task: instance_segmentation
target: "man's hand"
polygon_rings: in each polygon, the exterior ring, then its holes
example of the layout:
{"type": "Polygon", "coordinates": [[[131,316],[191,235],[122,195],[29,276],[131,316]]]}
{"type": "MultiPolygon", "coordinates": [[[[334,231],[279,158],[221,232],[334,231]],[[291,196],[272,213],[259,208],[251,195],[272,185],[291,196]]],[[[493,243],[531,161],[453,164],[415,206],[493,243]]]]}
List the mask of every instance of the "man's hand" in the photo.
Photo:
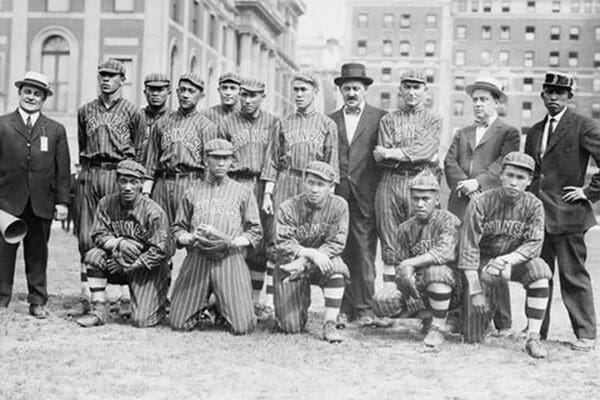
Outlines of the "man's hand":
{"type": "Polygon", "coordinates": [[[301,252],[300,256],[304,256],[315,264],[323,274],[327,275],[333,271],[333,264],[328,256],[324,253],[316,249],[308,248],[301,252]]]}
{"type": "Polygon", "coordinates": [[[404,260],[398,265],[397,276],[398,279],[405,282],[409,282],[414,279],[413,278],[415,273],[415,268],[412,264],[412,263],[407,260],[404,260]]]}
{"type": "Polygon", "coordinates": [[[119,242],[118,250],[123,254],[124,258],[127,262],[132,262],[136,260],[141,254],[143,248],[142,244],[134,240],[130,239],[124,239],[119,242]]]}
{"type": "Polygon", "coordinates": [[[379,162],[385,159],[387,155],[387,149],[382,146],[377,146],[374,148],[373,155],[376,162],[379,162]]]}
{"type": "Polygon", "coordinates": [[[231,241],[231,247],[236,248],[241,248],[250,245],[250,243],[247,237],[243,236],[238,236],[231,241]]]}
{"type": "Polygon", "coordinates": [[[476,192],[479,188],[480,187],[478,181],[475,179],[468,179],[460,181],[457,184],[456,191],[464,195],[469,195],[472,193],[476,192]]]}
{"type": "Polygon", "coordinates": [[[563,189],[566,193],[562,196],[562,200],[566,202],[573,202],[581,200],[587,200],[587,197],[584,192],[582,187],[572,186],[567,186],[563,187],[563,189]]]}
{"type": "Polygon", "coordinates": [[[179,244],[180,244],[185,247],[190,246],[195,242],[196,238],[193,234],[189,233],[184,233],[179,236],[178,240],[179,244]]]}
{"type": "Polygon", "coordinates": [[[268,215],[273,215],[274,212],[273,207],[272,195],[270,194],[265,193],[262,206],[262,210],[268,215]]]}
{"type": "Polygon", "coordinates": [[[62,204],[56,204],[55,207],[54,219],[60,221],[66,220],[68,216],[68,207],[62,204]]]}
{"type": "Polygon", "coordinates": [[[471,296],[471,302],[473,309],[474,312],[480,315],[483,315],[486,311],[487,313],[487,307],[485,297],[483,293],[478,293],[471,296]]]}
{"type": "Polygon", "coordinates": [[[108,271],[112,274],[116,274],[122,272],[123,268],[120,263],[118,263],[115,259],[111,258],[110,257],[107,261],[107,267],[108,271]]]}

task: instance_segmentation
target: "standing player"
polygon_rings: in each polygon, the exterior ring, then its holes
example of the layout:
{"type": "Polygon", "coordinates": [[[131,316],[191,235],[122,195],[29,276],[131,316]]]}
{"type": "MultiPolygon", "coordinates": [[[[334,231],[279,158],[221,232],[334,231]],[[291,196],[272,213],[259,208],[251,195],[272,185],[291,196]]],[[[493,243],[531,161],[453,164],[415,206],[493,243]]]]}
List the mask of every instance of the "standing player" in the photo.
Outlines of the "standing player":
{"type": "Polygon", "coordinates": [[[525,191],[531,180],[535,164],[534,160],[525,153],[511,152],[502,159],[501,187],[489,190],[471,200],[466,212],[460,240],[459,269],[464,270],[468,288],[469,301],[474,314],[464,313],[467,341],[472,327],[479,329],[483,327],[474,325],[481,315],[485,315],[483,326],[487,325],[488,300],[485,295],[502,280],[520,282],[526,290],[526,299],[525,312],[528,322],[526,350],[533,358],[546,358],[547,352],[540,341],[539,330],[548,304],[550,269],[544,260],[539,258],[544,234],[544,212],[542,202],[532,194],[525,191]]]}
{"type": "Polygon", "coordinates": [[[416,315],[427,307],[433,316],[423,321],[424,328],[429,329],[423,343],[426,347],[437,348],[444,340],[443,332],[448,311],[458,308],[461,303],[462,283],[455,266],[460,220],[448,211],[438,209],[440,202],[440,186],[436,177],[427,169],[412,179],[410,184],[411,206],[415,215],[398,226],[395,245],[398,250],[394,264],[396,272],[394,287],[386,286],[373,297],[373,308],[379,317],[393,317],[408,313],[416,315]]]}
{"type": "MultiPolygon", "coordinates": [[[[233,144],[235,160],[229,175],[233,179],[249,187],[256,194],[257,204],[262,204],[264,189],[264,182],[260,180],[260,175],[265,156],[267,146],[273,136],[278,118],[268,112],[261,110],[261,104],[266,95],[264,82],[252,79],[243,79],[240,86],[240,110],[233,113],[230,117],[226,118],[220,127],[221,135],[233,144]]],[[[261,240],[260,244],[248,252],[247,262],[249,266],[253,290],[252,295],[256,314],[260,320],[266,318],[264,307],[259,303],[266,269],[266,250],[265,241],[261,240]]],[[[264,230],[269,232],[272,222],[272,216],[261,213],[261,222],[264,230]]]]}
{"type": "MultiPolygon", "coordinates": [[[[141,116],[138,107],[129,101],[121,97],[121,87],[125,79],[125,67],[117,60],[111,59],[98,65],[98,79],[100,94],[98,98],[80,107],[78,111],[78,137],[80,161],[82,170],[79,176],[78,208],[80,221],[79,226],[79,250],[82,262],[81,277],[84,298],[80,309],[73,313],[85,311],[88,306],[89,287],[87,283],[86,268],[83,262],[83,257],[93,246],[91,235],[91,227],[98,202],[103,196],[116,192],[116,169],[119,161],[136,158],[136,145],[140,131],[141,116]]],[[[123,285],[121,294],[125,299],[129,299],[129,289],[123,285]]],[[[124,315],[128,314],[127,302],[124,303],[122,311],[124,315]]]]}
{"type": "MultiPolygon", "coordinates": [[[[586,253],[585,232],[597,223],[590,203],[600,200],[600,171],[592,175],[589,185],[584,186],[590,157],[594,158],[596,164],[600,166],[600,128],[595,121],[571,111],[566,103],[572,98],[574,81],[571,76],[560,72],[548,71],[546,75],[541,96],[548,113],[545,119],[531,127],[524,150],[536,160],[536,168],[531,190],[543,202],[546,213],[545,233],[542,257],[553,270],[557,261],[562,296],[577,340],[571,345],[574,350],[589,351],[595,347],[597,330],[592,287],[589,273],[585,267],[586,253]]],[[[541,332],[542,338],[547,338],[551,314],[548,310],[541,332]]]]}
{"type": "MultiPolygon", "coordinates": [[[[498,106],[508,101],[501,84],[493,78],[482,77],[477,79],[473,84],[467,86],[465,90],[472,99],[475,118],[474,124],[461,129],[456,133],[445,159],[445,175],[451,192],[447,209],[462,219],[470,198],[483,191],[500,186],[500,179],[501,163],[504,156],[510,152],[519,150],[520,136],[517,129],[507,124],[498,117],[498,106]]],[[[511,322],[510,294],[508,283],[501,282],[497,288],[496,298],[490,303],[495,310],[492,312],[494,323],[500,335],[507,336],[511,334],[511,322]]]]}
{"type": "Polygon", "coordinates": [[[167,101],[171,93],[171,82],[165,74],[157,73],[150,73],[144,80],[144,93],[148,103],[146,107],[142,108],[140,125],[142,132],[138,138],[137,153],[137,160],[143,165],[145,161],[147,150],[149,136],[151,131],[157,120],[165,115],[169,109],[167,101]]]}
{"type": "Polygon", "coordinates": [[[344,103],[342,108],[329,115],[336,124],[338,129],[340,183],[336,188],[336,193],[348,201],[350,217],[347,245],[342,257],[349,269],[351,277],[349,286],[345,290],[340,322],[355,320],[361,325],[369,324],[372,320],[370,303],[375,289],[375,259],[377,240],[374,205],[375,193],[381,175],[373,157],[373,151],[377,143],[379,121],[387,113],[364,102],[367,90],[373,80],[367,76],[364,65],[352,63],[342,65],[341,76],[334,79],[334,83],[339,87],[344,103]]]}
{"type": "Polygon", "coordinates": [[[398,226],[410,217],[410,202],[409,181],[424,169],[429,168],[437,175],[439,171],[438,154],[442,121],[440,117],[432,114],[425,108],[426,83],[424,74],[420,70],[410,69],[401,76],[400,91],[403,103],[400,109],[384,116],[380,122],[378,143],[373,153],[376,161],[384,171],[375,196],[375,209],[378,229],[382,250],[384,286],[394,287],[394,255],[397,250],[394,246],[395,234],[398,226]]]}
{"type": "Polygon", "coordinates": [[[152,193],[152,197],[167,213],[169,224],[173,223],[179,203],[185,191],[194,183],[203,178],[204,164],[203,156],[205,144],[217,135],[217,127],[197,111],[197,104],[204,95],[204,83],[198,75],[193,73],[185,73],[179,78],[177,92],[179,107],[177,111],[170,112],[156,123],[150,134],[146,159],[146,167],[149,179],[144,183],[143,193],[148,194],[152,193]]]}
{"type": "Polygon", "coordinates": [[[204,110],[201,113],[216,125],[220,126],[225,119],[233,113],[239,110],[240,78],[236,73],[227,72],[220,76],[218,82],[218,91],[220,99],[220,104],[215,105],[204,110]]]}
{"type": "Polygon", "coordinates": [[[323,338],[330,343],[341,342],[343,338],[336,327],[336,323],[344,292],[345,280],[349,275],[348,270],[341,257],[346,242],[348,226],[348,206],[345,200],[333,193],[337,171],[329,164],[317,161],[311,161],[306,168],[304,183],[306,189],[303,193],[283,202],[277,212],[276,223],[275,248],[277,256],[275,264],[275,310],[278,327],[287,333],[295,333],[304,329],[308,318],[308,310],[311,299],[310,283],[321,286],[325,301],[325,322],[323,326],[323,338]]]}
{"type": "Polygon", "coordinates": [[[91,312],[79,318],[75,321],[84,328],[106,324],[108,318],[105,302],[105,291],[108,274],[119,274],[128,282],[132,292],[132,324],[138,327],[148,327],[156,325],[164,319],[166,308],[166,298],[169,287],[169,270],[167,262],[171,248],[168,238],[168,222],[165,212],[153,201],[141,195],[145,169],[135,161],[126,160],[119,163],[117,169],[117,179],[118,193],[105,196],[98,204],[92,228],[93,248],[87,252],[84,259],[91,291],[91,312]]]}
{"type": "Polygon", "coordinates": [[[245,260],[245,247],[256,247],[260,241],[262,232],[256,198],[251,189],[246,186],[234,181],[227,176],[233,157],[233,146],[224,139],[214,139],[206,144],[207,177],[184,193],[175,222],[172,226],[172,233],[178,245],[186,247],[188,252],[173,288],[170,322],[173,329],[182,330],[190,330],[197,326],[202,311],[210,294],[214,293],[218,310],[230,326],[235,334],[246,334],[255,328],[255,318],[252,305],[250,275],[245,260]],[[217,254],[204,250],[197,242],[218,235],[226,243],[217,254]]]}
{"type": "MultiPolygon", "coordinates": [[[[261,179],[266,181],[262,209],[267,215],[273,215],[275,211],[283,201],[304,191],[303,172],[309,162],[316,160],[328,163],[332,166],[335,172],[335,184],[339,183],[338,154],[338,137],[336,125],[330,118],[316,111],[315,99],[319,89],[318,78],[311,72],[304,72],[296,75],[292,81],[296,112],[282,119],[277,125],[275,134],[271,137],[261,175],[261,179]]],[[[273,267],[271,261],[267,266],[267,294],[266,305],[271,308],[273,304],[273,287],[272,283],[273,267]]],[[[273,232],[265,232],[268,247],[270,242],[269,235],[273,232]]]]}

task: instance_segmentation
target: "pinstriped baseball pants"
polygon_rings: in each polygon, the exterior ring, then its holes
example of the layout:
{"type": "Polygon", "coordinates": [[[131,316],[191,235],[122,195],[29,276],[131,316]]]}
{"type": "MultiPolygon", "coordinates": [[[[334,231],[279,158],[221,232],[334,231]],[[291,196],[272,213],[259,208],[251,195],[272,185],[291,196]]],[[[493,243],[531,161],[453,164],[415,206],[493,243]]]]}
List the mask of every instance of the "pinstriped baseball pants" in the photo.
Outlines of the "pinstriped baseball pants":
{"type": "Polygon", "coordinates": [[[183,176],[169,179],[160,178],[156,179],[151,198],[166,212],[169,223],[170,225],[175,220],[177,209],[182,198],[186,190],[194,186],[196,182],[200,181],[201,179],[188,176],[183,176]]]}

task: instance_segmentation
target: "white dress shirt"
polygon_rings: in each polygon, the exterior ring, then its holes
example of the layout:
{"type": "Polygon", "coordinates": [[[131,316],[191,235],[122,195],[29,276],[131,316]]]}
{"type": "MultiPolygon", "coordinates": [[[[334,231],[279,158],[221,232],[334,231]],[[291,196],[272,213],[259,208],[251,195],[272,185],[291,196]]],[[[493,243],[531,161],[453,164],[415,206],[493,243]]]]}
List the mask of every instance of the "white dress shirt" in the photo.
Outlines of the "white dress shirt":
{"type": "Polygon", "coordinates": [[[493,123],[497,117],[497,115],[493,115],[488,121],[488,126],[486,127],[479,125],[476,126],[476,141],[475,145],[477,146],[479,144],[485,133],[493,123]]]}
{"type": "Polygon", "coordinates": [[[555,121],[553,125],[553,129],[552,132],[554,132],[562,117],[566,111],[567,107],[564,107],[559,113],[554,116],[546,115],[546,121],[542,138],[541,142],[540,155],[543,156],[547,148],[549,136],[549,130],[550,120],[552,117],[555,121]]]}
{"type": "Polygon", "coordinates": [[[345,126],[347,138],[349,144],[351,143],[355,133],[361,116],[365,105],[364,101],[359,104],[358,108],[360,109],[360,114],[354,115],[346,114],[345,110],[346,106],[344,106],[342,110],[344,117],[345,126]]]}
{"type": "Polygon", "coordinates": [[[26,112],[19,107],[18,111],[25,125],[27,126],[27,120],[29,116],[31,119],[31,126],[33,127],[39,117],[40,113],[39,111],[34,113],[30,114],[26,112]]]}

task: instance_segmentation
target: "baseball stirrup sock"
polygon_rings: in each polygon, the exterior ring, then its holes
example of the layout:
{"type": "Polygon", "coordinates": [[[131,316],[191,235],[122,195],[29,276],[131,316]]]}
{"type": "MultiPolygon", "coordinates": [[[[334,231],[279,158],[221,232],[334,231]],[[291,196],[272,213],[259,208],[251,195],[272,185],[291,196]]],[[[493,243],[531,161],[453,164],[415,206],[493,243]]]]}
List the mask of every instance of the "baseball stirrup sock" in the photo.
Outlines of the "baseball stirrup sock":
{"type": "Polygon", "coordinates": [[[345,282],[343,276],[335,273],[323,287],[323,293],[325,305],[325,321],[336,321],[338,316],[344,294],[345,282]]]}
{"type": "Polygon", "coordinates": [[[91,296],[90,291],[89,282],[88,284],[87,268],[86,264],[82,263],[80,266],[80,270],[81,290],[81,294],[82,298],[89,301],[91,296]]]}
{"type": "Polygon", "coordinates": [[[541,279],[536,281],[535,281],[528,286],[526,290],[526,316],[528,320],[528,324],[529,332],[535,333],[539,333],[545,314],[547,308],[549,295],[549,283],[547,279],[541,279]]]}
{"type": "Polygon", "coordinates": [[[433,322],[439,325],[443,325],[445,321],[449,307],[450,307],[451,295],[452,290],[450,286],[442,283],[431,283],[427,288],[427,295],[431,309],[432,309],[433,322]]]}
{"type": "Polygon", "coordinates": [[[266,294],[265,305],[274,308],[274,287],[273,283],[274,265],[272,262],[268,261],[267,263],[266,280],[266,294]]]}
{"type": "Polygon", "coordinates": [[[120,291],[119,300],[124,301],[130,301],[131,299],[131,295],[130,290],[128,285],[121,285],[120,287],[120,291]]]}
{"type": "Polygon", "coordinates": [[[107,283],[107,278],[99,277],[95,277],[88,275],[88,280],[90,288],[91,294],[91,302],[105,302],[106,298],[105,290],[107,283]]]}
{"type": "Polygon", "coordinates": [[[395,279],[395,269],[394,265],[388,264],[384,264],[383,267],[383,286],[386,287],[391,287],[396,288],[395,279]]]}
{"type": "Polygon", "coordinates": [[[254,303],[258,303],[260,301],[260,297],[264,283],[264,279],[265,273],[257,271],[250,270],[251,283],[252,287],[252,299],[254,303]]]}

